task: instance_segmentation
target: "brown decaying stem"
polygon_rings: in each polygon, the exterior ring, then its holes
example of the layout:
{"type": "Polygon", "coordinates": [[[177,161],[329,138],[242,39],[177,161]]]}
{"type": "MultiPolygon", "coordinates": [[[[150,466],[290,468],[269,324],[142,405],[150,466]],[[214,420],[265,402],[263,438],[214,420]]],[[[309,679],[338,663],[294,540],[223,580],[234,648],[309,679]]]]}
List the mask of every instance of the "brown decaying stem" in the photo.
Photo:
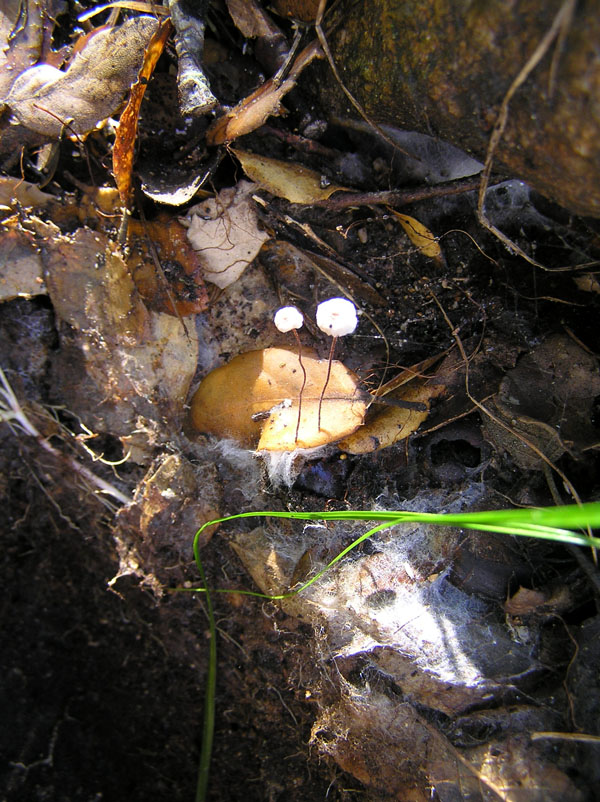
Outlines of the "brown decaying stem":
{"type": "Polygon", "coordinates": [[[298,402],[298,416],[295,437],[295,442],[299,441],[298,440],[301,418],[302,404],[302,396],[307,380],[307,376],[305,368],[302,361],[302,345],[297,330],[293,328],[293,333],[297,342],[300,367],[303,373],[303,382],[299,393],[298,402]]]}
{"type": "Polygon", "coordinates": [[[321,429],[321,407],[325,392],[329,382],[333,357],[336,344],[338,338],[335,335],[332,340],[329,357],[328,364],[326,379],[321,392],[319,400],[318,413],[318,431],[322,430],[321,429]]]}

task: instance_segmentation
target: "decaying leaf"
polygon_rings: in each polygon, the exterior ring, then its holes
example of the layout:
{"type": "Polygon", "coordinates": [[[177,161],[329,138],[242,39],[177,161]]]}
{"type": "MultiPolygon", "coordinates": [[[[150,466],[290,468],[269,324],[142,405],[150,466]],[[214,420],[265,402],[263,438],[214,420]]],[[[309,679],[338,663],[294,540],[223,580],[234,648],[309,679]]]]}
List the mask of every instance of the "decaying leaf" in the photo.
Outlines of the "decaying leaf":
{"type": "Polygon", "coordinates": [[[319,6],[319,0],[274,0],[273,7],[278,14],[306,22],[314,22],[319,6]]]}
{"type": "Polygon", "coordinates": [[[411,241],[423,256],[430,258],[439,263],[443,263],[443,256],[441,248],[437,239],[429,229],[413,217],[399,213],[390,207],[388,207],[388,211],[397,219],[411,241]]]}
{"type": "Polygon", "coordinates": [[[57,9],[52,7],[51,3],[41,1],[27,4],[27,15],[23,15],[24,3],[9,0],[5,1],[0,9],[0,99],[4,98],[8,92],[11,84],[19,73],[37,62],[43,46],[44,30],[44,18],[48,16],[52,17],[57,13],[57,9]]]}
{"type": "Polygon", "coordinates": [[[546,461],[528,444],[531,444],[550,461],[556,461],[568,448],[581,449],[597,441],[597,430],[593,423],[594,400],[600,392],[600,372],[597,359],[565,335],[553,335],[520,359],[516,367],[507,372],[500,385],[499,391],[489,405],[496,419],[484,415],[483,423],[487,438],[500,450],[507,451],[520,467],[527,470],[542,470],[546,461]]]}
{"type": "Polygon", "coordinates": [[[301,419],[298,427],[299,395],[304,379],[297,352],[279,348],[269,348],[240,355],[213,371],[204,379],[191,401],[191,422],[195,430],[238,441],[245,445],[268,451],[290,451],[300,448],[312,448],[336,441],[354,431],[362,424],[367,406],[364,393],[360,390],[357,377],[340,362],[334,360],[321,411],[321,429],[318,425],[319,399],[327,377],[328,362],[304,353],[302,361],[307,377],[302,396],[301,419]]]}
{"type": "Polygon", "coordinates": [[[0,177],[0,205],[9,208],[13,208],[17,205],[23,207],[44,206],[57,200],[51,194],[45,193],[35,184],[23,180],[19,178],[7,177],[0,177]]]}
{"type": "MultiPolygon", "coordinates": [[[[182,454],[162,453],[152,464],[142,481],[138,485],[133,503],[121,509],[118,515],[118,525],[120,530],[126,527],[131,529],[146,567],[150,566],[158,553],[167,548],[174,550],[183,559],[187,559],[187,545],[179,533],[183,527],[197,528],[209,520],[220,516],[220,488],[215,464],[188,461],[182,454]]],[[[203,545],[209,540],[215,528],[210,527],[203,545]]]]}
{"type": "Polygon", "coordinates": [[[10,300],[17,297],[28,297],[46,292],[42,274],[42,264],[40,255],[23,232],[2,227],[0,231],[0,301],[10,300]]]}
{"type": "Polygon", "coordinates": [[[575,284],[579,290],[586,292],[600,293],[600,282],[599,282],[596,274],[592,273],[585,273],[573,278],[575,284]]]}
{"type": "Polygon", "coordinates": [[[239,160],[247,176],[262,188],[274,195],[284,198],[293,203],[309,204],[319,200],[326,200],[335,192],[340,190],[349,191],[344,187],[332,183],[322,187],[322,175],[310,169],[298,164],[270,158],[249,152],[231,149],[233,153],[239,160]]]}
{"type": "Polygon", "coordinates": [[[242,180],[236,187],[224,189],[214,198],[207,199],[189,210],[187,218],[181,222],[188,227],[187,237],[198,254],[204,271],[204,278],[222,289],[234,282],[254,259],[269,234],[258,229],[258,221],[251,195],[255,188],[253,184],[242,180]]]}
{"type": "Polygon", "coordinates": [[[264,66],[274,72],[281,67],[285,60],[288,50],[287,40],[282,32],[274,23],[266,11],[259,4],[256,0],[226,0],[228,9],[234,23],[245,38],[255,38],[255,52],[257,60],[264,66]]]}
{"type": "Polygon", "coordinates": [[[146,87],[173,27],[169,19],[160,24],[153,34],[144,55],[144,61],[137,79],[131,88],[131,94],[127,105],[120,118],[113,149],[113,172],[123,205],[128,206],[131,187],[131,180],[134,158],[134,151],[137,129],[139,111],[145,92],[146,87]]]}
{"type": "Polygon", "coordinates": [[[11,115],[10,124],[19,124],[48,140],[61,136],[64,124],[68,122],[70,131],[83,134],[93,130],[100,121],[110,116],[116,109],[136,78],[147,45],[158,24],[153,17],[144,15],[128,20],[118,27],[100,30],[76,56],[66,73],[47,64],[40,64],[25,71],[15,80],[6,99],[11,115]]]}
{"type": "Polygon", "coordinates": [[[402,371],[377,390],[374,397],[383,397],[389,401],[391,405],[386,407],[374,406],[364,427],[338,443],[340,449],[349,453],[358,454],[370,453],[385,448],[405,439],[419,428],[429,415],[430,401],[444,393],[446,389],[444,382],[424,378],[422,374],[443,357],[447,352],[433,356],[402,371]],[[406,403],[408,407],[393,406],[395,401],[406,403]]]}
{"type": "Polygon", "coordinates": [[[152,310],[185,316],[202,312],[208,307],[208,295],[202,277],[202,269],[198,255],[189,242],[185,228],[175,219],[160,215],[155,221],[143,223],[136,220],[130,220],[128,231],[128,240],[130,247],[127,264],[137,288],[148,307],[152,310]]]}
{"type": "Polygon", "coordinates": [[[192,377],[197,366],[198,340],[194,326],[185,330],[180,320],[172,316],[149,311],[141,299],[118,247],[103,232],[82,228],[64,236],[54,224],[30,219],[44,262],[46,286],[57,317],[68,325],[60,328],[62,340],[57,359],[57,374],[61,376],[60,394],[71,411],[76,414],[94,431],[108,431],[117,436],[127,436],[146,428],[145,439],[153,438],[155,443],[167,435],[170,424],[177,428],[192,377]]]}
{"type": "MultiPolygon", "coordinates": [[[[302,297],[308,284],[314,284],[320,276],[327,281],[326,290],[331,293],[333,287],[337,291],[347,292],[355,300],[362,300],[375,306],[385,306],[388,302],[381,294],[355,272],[338,260],[334,260],[311,251],[304,250],[284,240],[275,239],[265,243],[258,258],[265,267],[279,290],[280,287],[285,293],[291,293],[290,297],[302,297]]],[[[306,319],[304,324],[311,325],[306,319]]]]}
{"type": "Polygon", "coordinates": [[[88,332],[103,331],[103,336],[113,341],[120,338],[132,345],[143,340],[148,326],[148,313],[136,290],[135,286],[117,247],[103,234],[82,227],[70,235],[62,235],[58,228],[52,224],[34,220],[36,233],[44,248],[44,277],[57,316],[76,330],[88,332]]]}

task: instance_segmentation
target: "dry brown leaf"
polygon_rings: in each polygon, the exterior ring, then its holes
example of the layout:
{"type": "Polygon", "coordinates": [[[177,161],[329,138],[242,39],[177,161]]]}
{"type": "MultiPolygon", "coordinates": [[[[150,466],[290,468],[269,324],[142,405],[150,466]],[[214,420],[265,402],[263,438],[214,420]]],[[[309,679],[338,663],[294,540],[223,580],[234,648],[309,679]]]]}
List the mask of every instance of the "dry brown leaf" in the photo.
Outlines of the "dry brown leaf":
{"type": "Polygon", "coordinates": [[[275,239],[268,242],[261,249],[259,259],[269,272],[276,277],[276,284],[292,295],[303,296],[307,283],[314,283],[316,276],[323,276],[331,285],[344,292],[348,292],[350,297],[356,300],[361,299],[375,306],[385,306],[389,302],[381,294],[353,271],[340,262],[313,252],[302,249],[284,240],[275,239]]]}
{"type": "Polygon", "coordinates": [[[599,282],[596,274],[592,273],[585,273],[572,279],[579,290],[586,292],[600,293],[600,282],[599,282]]]}
{"type": "Polygon", "coordinates": [[[441,248],[437,239],[429,229],[413,217],[399,213],[390,207],[388,207],[389,212],[397,219],[411,241],[423,256],[430,258],[439,263],[443,263],[443,256],[441,248]]]}
{"type": "Polygon", "coordinates": [[[143,64],[136,81],[131,88],[131,94],[127,105],[120,118],[116,134],[113,152],[113,172],[123,206],[128,206],[131,189],[131,180],[134,158],[134,153],[139,111],[145,92],[147,84],[162,53],[167,40],[173,30],[172,22],[167,19],[155,30],[145,51],[143,64]]]}
{"type": "Polygon", "coordinates": [[[57,317],[68,324],[57,355],[57,374],[61,376],[60,395],[73,413],[79,416],[93,431],[108,431],[117,436],[132,436],[148,425],[145,439],[154,438],[154,444],[173,427],[177,430],[198,358],[198,337],[194,326],[183,327],[180,320],[172,316],[148,311],[137,290],[119,248],[103,232],[82,228],[66,236],[53,224],[30,218],[29,222],[42,255],[48,292],[57,317]]]}
{"type": "Polygon", "coordinates": [[[186,230],[179,222],[161,214],[155,221],[143,223],[132,219],[128,227],[128,241],[131,248],[126,262],[136,286],[148,308],[156,311],[183,316],[200,313],[208,307],[208,294],[202,278],[202,269],[198,255],[189,242],[186,230]]]}
{"type": "Polygon", "coordinates": [[[43,47],[44,29],[44,19],[46,15],[52,17],[56,12],[51,3],[40,0],[34,3],[28,3],[26,7],[27,13],[23,14],[23,4],[14,0],[5,0],[0,9],[0,100],[6,96],[15,78],[21,72],[37,62],[43,47]]]}
{"type": "Polygon", "coordinates": [[[282,16],[290,17],[305,22],[314,22],[319,5],[319,0],[274,0],[272,5],[276,12],[282,16]]]}
{"type": "Polygon", "coordinates": [[[593,424],[595,399],[600,392],[600,371],[597,359],[566,335],[557,334],[549,337],[520,359],[516,367],[506,373],[500,384],[499,392],[488,405],[496,418],[485,416],[483,422],[486,437],[500,450],[509,452],[514,461],[524,470],[543,470],[546,462],[541,455],[554,462],[568,449],[584,449],[597,441],[597,430],[593,424]]]}
{"type": "Polygon", "coordinates": [[[270,74],[275,73],[283,66],[289,53],[289,47],[286,37],[273,21],[265,9],[255,0],[226,0],[230,15],[235,25],[246,39],[255,38],[254,53],[257,60],[270,74]]]}
{"type": "Polygon", "coordinates": [[[278,29],[270,19],[264,9],[254,0],[226,0],[228,9],[234,23],[238,29],[245,38],[265,37],[273,37],[279,33],[278,29]]]}
{"type": "Polygon", "coordinates": [[[152,16],[141,16],[125,21],[121,26],[102,30],[92,37],[82,52],[78,53],[68,70],[64,72],[46,64],[34,66],[19,75],[5,100],[11,111],[11,123],[19,124],[49,139],[61,136],[64,123],[69,122],[69,130],[81,134],[94,130],[98,122],[113,114],[136,77],[147,45],[158,24],[152,16]]]}
{"type": "Polygon", "coordinates": [[[213,371],[204,379],[191,401],[191,422],[196,431],[236,440],[247,446],[270,451],[291,451],[297,448],[312,448],[336,441],[354,431],[362,424],[367,406],[365,395],[360,390],[357,377],[340,362],[334,361],[331,366],[331,374],[321,409],[321,429],[318,425],[319,398],[326,379],[328,362],[303,353],[302,363],[308,377],[302,395],[302,406],[297,441],[295,436],[298,424],[299,394],[304,379],[297,352],[279,348],[266,348],[237,356],[226,365],[213,371]]]}
{"type": "Polygon", "coordinates": [[[69,235],[63,235],[54,224],[33,220],[39,244],[43,244],[43,253],[46,284],[57,316],[78,331],[91,332],[103,332],[104,338],[112,342],[118,340],[134,345],[144,340],[148,327],[148,312],[141,299],[117,246],[103,233],[81,228],[69,235]]]}
{"type": "Polygon", "coordinates": [[[284,198],[293,203],[306,204],[328,199],[335,191],[350,191],[346,188],[335,184],[329,184],[325,187],[322,186],[322,174],[298,164],[279,160],[255,154],[250,152],[231,149],[240,162],[247,176],[262,188],[274,195],[284,198]]]}

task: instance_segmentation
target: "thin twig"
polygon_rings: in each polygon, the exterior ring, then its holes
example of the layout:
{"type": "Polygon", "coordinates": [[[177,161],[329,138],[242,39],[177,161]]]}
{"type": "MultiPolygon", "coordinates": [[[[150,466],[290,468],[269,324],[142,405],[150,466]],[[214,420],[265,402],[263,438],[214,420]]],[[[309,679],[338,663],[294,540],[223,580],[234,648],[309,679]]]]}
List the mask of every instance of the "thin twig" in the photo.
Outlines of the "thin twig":
{"type": "Polygon", "coordinates": [[[323,207],[333,210],[339,210],[355,206],[362,206],[383,204],[393,206],[402,206],[432,198],[449,196],[477,190],[480,186],[480,176],[474,178],[460,179],[455,181],[437,185],[408,190],[390,190],[375,192],[357,193],[341,192],[325,200],[314,200],[311,205],[323,207]]]}

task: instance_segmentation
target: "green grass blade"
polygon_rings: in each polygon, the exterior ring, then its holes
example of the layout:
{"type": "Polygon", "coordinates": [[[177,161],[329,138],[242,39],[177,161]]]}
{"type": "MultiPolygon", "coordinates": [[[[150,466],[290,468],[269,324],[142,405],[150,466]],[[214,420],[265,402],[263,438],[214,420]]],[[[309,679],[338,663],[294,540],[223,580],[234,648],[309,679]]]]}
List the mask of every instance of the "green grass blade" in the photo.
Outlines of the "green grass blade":
{"type": "Polygon", "coordinates": [[[194,557],[204,586],[199,588],[179,588],[175,590],[205,593],[210,632],[209,661],[205,693],[203,736],[197,781],[196,802],[206,802],[214,733],[217,660],[216,629],[211,592],[230,592],[272,600],[284,600],[304,591],[361,543],[386,528],[409,522],[450,526],[516,536],[524,536],[584,546],[600,547],[600,538],[574,530],[600,528],[600,501],[585,504],[545,508],[530,508],[486,511],[473,513],[431,513],[407,511],[368,511],[358,510],[327,512],[303,512],[269,511],[240,513],[206,522],[196,533],[193,542],[194,557]],[[263,517],[311,521],[382,521],[361,535],[339,553],[322,569],[300,586],[282,594],[271,595],[258,592],[221,589],[209,591],[199,553],[200,535],[207,527],[241,518],[263,517]]]}
{"type": "Polygon", "coordinates": [[[581,528],[600,528],[600,502],[592,502],[587,504],[544,508],[530,508],[488,511],[472,513],[430,513],[406,511],[366,511],[358,510],[327,512],[306,512],[268,511],[241,513],[207,522],[196,533],[195,544],[204,529],[209,526],[243,518],[264,517],[314,521],[344,520],[387,521],[389,526],[405,522],[452,526],[514,535],[540,537],[585,546],[600,547],[600,539],[571,530],[581,528]]]}

